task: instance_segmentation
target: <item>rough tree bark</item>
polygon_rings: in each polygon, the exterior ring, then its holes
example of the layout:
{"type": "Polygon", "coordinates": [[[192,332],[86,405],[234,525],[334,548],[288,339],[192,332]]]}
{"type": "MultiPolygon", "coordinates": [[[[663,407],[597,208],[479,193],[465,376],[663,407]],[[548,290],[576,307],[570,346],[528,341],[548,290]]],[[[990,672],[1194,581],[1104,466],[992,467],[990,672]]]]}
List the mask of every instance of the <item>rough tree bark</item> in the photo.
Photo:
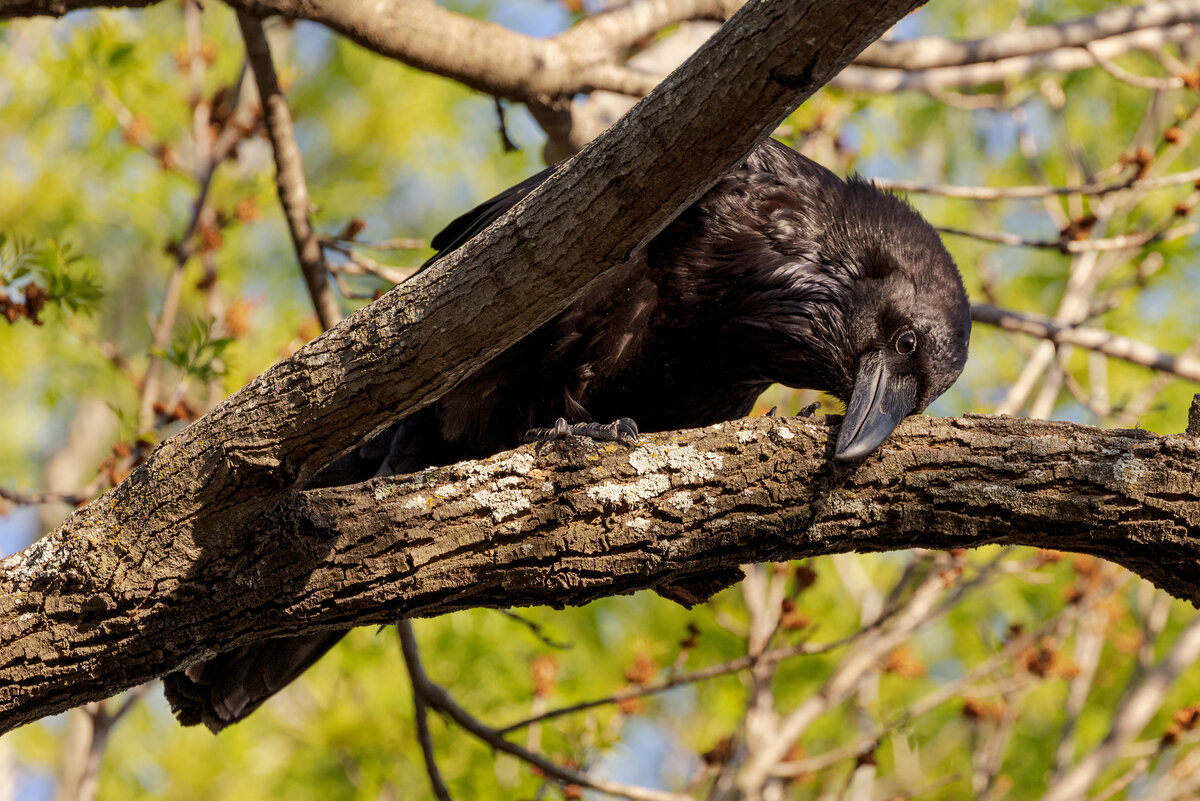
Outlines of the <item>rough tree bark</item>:
{"type": "MultiPolygon", "coordinates": [[[[432,402],[484,361],[554,315],[604,269],[623,260],[753,148],[783,118],[917,3],[913,0],[797,3],[769,0],[747,6],[643,102],[484,234],[439,264],[415,277],[263,374],[196,423],[162,444],[127,480],[73,515],[34,547],[0,567],[0,648],[0,693],[6,701],[36,698],[40,716],[111,693],[115,685],[72,677],[82,692],[33,693],[21,666],[35,657],[26,634],[73,606],[104,607],[112,619],[126,619],[150,608],[164,567],[183,577],[195,571],[198,556],[238,552],[247,528],[336,455],[382,425],[432,402]],[[30,580],[51,578],[56,590],[30,605],[30,580]],[[587,225],[562,209],[587,209],[587,225]],[[109,595],[97,590],[118,585],[126,589],[109,595]]],[[[177,668],[200,654],[186,645],[183,651],[163,652],[162,669],[177,668]]],[[[71,653],[77,644],[53,637],[37,646],[71,653]]],[[[116,674],[135,675],[136,667],[111,664],[116,674]]]]}
{"type": "Polygon", "coordinates": [[[161,530],[149,541],[114,531],[105,539],[46,540],[0,564],[6,595],[0,611],[0,732],[53,712],[111,694],[232,646],[290,632],[387,622],[468,608],[575,604],[759,562],[851,551],[972,547],[995,542],[1089,553],[1121,564],[1180,598],[1200,600],[1200,441],[1189,435],[1162,437],[1139,430],[1110,431],[1078,425],[993,417],[910,419],[875,456],[855,468],[830,462],[832,443],[825,420],[763,418],[646,437],[633,449],[570,441],[537,454],[528,447],[483,460],[347,487],[298,493],[262,517],[252,529],[221,541],[198,543],[161,530]]]}

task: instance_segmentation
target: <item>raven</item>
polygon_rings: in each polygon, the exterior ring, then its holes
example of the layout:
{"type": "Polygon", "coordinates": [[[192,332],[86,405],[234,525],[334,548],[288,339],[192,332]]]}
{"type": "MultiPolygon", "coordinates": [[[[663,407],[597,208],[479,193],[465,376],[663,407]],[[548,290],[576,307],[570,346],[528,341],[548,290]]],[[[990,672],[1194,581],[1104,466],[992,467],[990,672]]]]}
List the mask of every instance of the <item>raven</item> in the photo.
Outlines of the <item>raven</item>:
{"type": "MultiPolygon", "coordinates": [[[[847,403],[834,454],[835,460],[857,460],[874,450],[905,416],[921,411],[955,381],[965,364],[970,330],[969,305],[959,273],[935,231],[906,202],[854,177],[846,181],[780,143],[769,139],[645,246],[600,276],[565,310],[490,361],[432,405],[400,421],[331,464],[309,486],[340,485],[484,456],[519,444],[528,428],[562,417],[572,423],[631,416],[646,431],[699,427],[747,415],[759,394],[772,383],[826,391],[847,403]]],[[[286,637],[242,647],[164,678],[166,694],[181,724],[204,723],[215,732],[247,715],[326,652],[345,632],[286,637]]],[[[551,174],[547,169],[459,217],[431,241],[439,252],[427,265],[459,247],[511,208],[551,174]]]]}

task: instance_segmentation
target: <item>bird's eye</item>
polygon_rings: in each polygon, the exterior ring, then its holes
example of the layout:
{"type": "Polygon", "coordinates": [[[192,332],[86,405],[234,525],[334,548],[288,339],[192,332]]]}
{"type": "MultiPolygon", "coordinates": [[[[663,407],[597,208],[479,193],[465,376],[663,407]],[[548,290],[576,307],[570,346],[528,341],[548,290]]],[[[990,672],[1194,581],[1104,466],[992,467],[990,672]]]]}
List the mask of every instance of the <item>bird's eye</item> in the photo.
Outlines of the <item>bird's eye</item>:
{"type": "Polygon", "coordinates": [[[910,330],[906,330],[897,337],[895,341],[895,348],[898,353],[902,355],[910,355],[916,350],[917,344],[917,338],[915,333],[910,330]]]}

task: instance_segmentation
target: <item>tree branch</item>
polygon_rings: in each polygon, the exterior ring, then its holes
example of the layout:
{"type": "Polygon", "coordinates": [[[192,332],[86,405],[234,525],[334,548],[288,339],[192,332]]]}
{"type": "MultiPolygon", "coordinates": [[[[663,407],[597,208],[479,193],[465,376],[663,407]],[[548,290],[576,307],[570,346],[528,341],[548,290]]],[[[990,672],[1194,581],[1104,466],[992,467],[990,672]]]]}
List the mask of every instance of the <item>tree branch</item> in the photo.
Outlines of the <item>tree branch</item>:
{"type": "Polygon", "coordinates": [[[1196,39],[1198,27],[1193,23],[1183,23],[1167,27],[1146,29],[1095,41],[1086,49],[1079,47],[1067,47],[997,60],[926,69],[876,69],[855,65],[846,69],[833,84],[845,90],[878,93],[902,91],[943,92],[950,89],[966,89],[1015,79],[1041,72],[1069,72],[1094,68],[1097,57],[1112,59],[1133,51],[1156,52],[1168,45],[1196,39]]]}
{"type": "Polygon", "coordinates": [[[309,211],[310,202],[299,147],[295,139],[291,116],[277,80],[268,42],[260,19],[244,11],[238,11],[238,21],[246,47],[247,57],[255,77],[263,110],[263,115],[276,166],[276,185],[280,202],[307,288],[323,330],[329,330],[343,318],[328,281],[328,268],[318,236],[312,226],[309,211]]]}
{"type": "Polygon", "coordinates": [[[537,457],[527,448],[483,460],[348,487],[301,492],[260,518],[255,528],[217,545],[182,541],[168,531],[121,530],[119,536],[46,538],[0,565],[0,730],[112,693],[234,646],[300,631],[343,628],[483,606],[574,605],[755,562],[788,560],[823,554],[921,547],[941,549],[1005,543],[1088,553],[1121,564],[1177,596],[1195,602],[1200,596],[1200,495],[1195,467],[1200,445],[1194,438],[1037,421],[972,416],[952,419],[913,418],[863,465],[852,469],[828,461],[832,446],[825,420],[763,418],[650,437],[631,450],[570,445],[537,457]]]}
{"type": "Polygon", "coordinates": [[[541,770],[544,774],[566,784],[587,787],[609,795],[641,801],[691,801],[689,796],[610,781],[560,766],[540,755],[507,740],[500,733],[478,720],[457,703],[445,689],[429,679],[421,664],[410,621],[402,621],[399,626],[406,663],[409,669],[415,693],[421,696],[423,703],[444,713],[465,730],[502,752],[510,754],[541,770]]]}
{"type": "Polygon", "coordinates": [[[875,42],[854,61],[857,66],[911,71],[955,67],[1047,53],[1055,50],[1085,47],[1097,41],[1142,30],[1164,28],[1184,23],[1200,23],[1200,3],[1195,0],[1167,0],[1134,7],[1114,7],[1093,15],[1041,26],[1026,27],[971,41],[958,41],[937,37],[922,37],[896,42],[875,42]]]}
{"type": "Polygon", "coordinates": [[[933,184],[878,178],[870,178],[871,182],[883,189],[900,192],[929,194],[948,197],[985,201],[1028,198],[1041,198],[1064,195],[1085,195],[1098,197],[1113,193],[1135,190],[1145,191],[1200,182],[1200,168],[1152,178],[1139,178],[1136,173],[1126,180],[1112,183],[1100,182],[1070,186],[1033,185],[1004,187],[933,184]]]}
{"type": "Polygon", "coordinates": [[[1175,356],[1141,342],[1097,328],[1059,323],[1050,317],[1002,309],[988,304],[974,303],[971,309],[972,319],[1013,332],[1039,337],[1059,345],[1071,345],[1096,351],[1112,357],[1157,370],[1174,374],[1191,381],[1200,382],[1200,360],[1184,356],[1175,356]]]}

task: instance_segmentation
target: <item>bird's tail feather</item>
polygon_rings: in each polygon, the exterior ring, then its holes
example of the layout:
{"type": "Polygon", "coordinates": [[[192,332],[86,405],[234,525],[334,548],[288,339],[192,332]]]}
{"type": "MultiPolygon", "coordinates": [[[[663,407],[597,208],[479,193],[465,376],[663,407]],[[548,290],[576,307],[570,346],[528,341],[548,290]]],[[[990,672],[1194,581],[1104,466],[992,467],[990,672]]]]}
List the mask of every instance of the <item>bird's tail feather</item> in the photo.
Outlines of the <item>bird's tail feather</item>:
{"type": "Polygon", "coordinates": [[[196,725],[202,723],[215,733],[243,719],[275,693],[297,677],[328,651],[345,635],[344,630],[273,639],[241,647],[164,677],[164,691],[171,708],[182,725],[196,725]]]}

